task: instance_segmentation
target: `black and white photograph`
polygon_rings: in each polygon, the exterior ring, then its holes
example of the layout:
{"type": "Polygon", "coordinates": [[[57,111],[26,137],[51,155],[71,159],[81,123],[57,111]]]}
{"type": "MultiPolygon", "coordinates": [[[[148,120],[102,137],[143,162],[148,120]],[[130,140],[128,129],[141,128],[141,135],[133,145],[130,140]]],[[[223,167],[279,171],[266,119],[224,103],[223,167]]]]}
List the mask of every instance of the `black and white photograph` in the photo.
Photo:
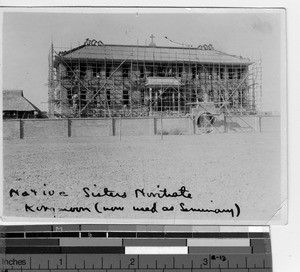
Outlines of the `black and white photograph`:
{"type": "Polygon", "coordinates": [[[33,222],[40,220],[114,223],[141,224],[181,224],[266,225],[287,223],[287,213],[286,28],[285,9],[275,8],[80,8],[69,8],[7,8],[3,10],[2,52],[3,180],[3,218],[8,221],[28,219],[33,222]]]}

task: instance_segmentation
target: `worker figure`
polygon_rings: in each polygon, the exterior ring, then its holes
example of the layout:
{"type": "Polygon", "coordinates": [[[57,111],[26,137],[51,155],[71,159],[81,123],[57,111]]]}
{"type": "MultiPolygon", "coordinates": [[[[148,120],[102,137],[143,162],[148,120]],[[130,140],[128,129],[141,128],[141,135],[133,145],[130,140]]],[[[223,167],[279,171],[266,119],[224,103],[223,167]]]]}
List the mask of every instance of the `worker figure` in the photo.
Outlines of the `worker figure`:
{"type": "Polygon", "coordinates": [[[72,105],[73,103],[72,107],[75,111],[77,109],[77,105],[78,99],[78,97],[79,99],[78,94],[74,94],[72,97],[72,105]]]}
{"type": "Polygon", "coordinates": [[[204,93],[204,102],[208,102],[209,100],[209,95],[206,93],[204,93]]]}

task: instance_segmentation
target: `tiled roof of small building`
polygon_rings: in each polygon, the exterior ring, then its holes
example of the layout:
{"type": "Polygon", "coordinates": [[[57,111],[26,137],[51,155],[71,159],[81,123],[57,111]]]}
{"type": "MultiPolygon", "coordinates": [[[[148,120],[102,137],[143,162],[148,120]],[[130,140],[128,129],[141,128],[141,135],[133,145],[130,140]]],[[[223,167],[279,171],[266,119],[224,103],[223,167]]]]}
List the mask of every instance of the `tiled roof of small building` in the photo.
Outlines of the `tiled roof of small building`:
{"type": "Polygon", "coordinates": [[[21,90],[4,90],[3,93],[3,111],[40,111],[37,107],[27,100],[23,95],[23,91],[21,90]]]}
{"type": "Polygon", "coordinates": [[[160,47],[124,45],[101,45],[97,46],[83,45],[63,53],[59,56],[56,57],[58,62],[60,57],[70,59],[111,60],[122,61],[126,59],[134,61],[145,61],[180,62],[190,62],[211,63],[234,64],[247,65],[252,64],[250,60],[238,56],[227,54],[223,52],[212,49],[206,49],[171,47],[160,47]]]}

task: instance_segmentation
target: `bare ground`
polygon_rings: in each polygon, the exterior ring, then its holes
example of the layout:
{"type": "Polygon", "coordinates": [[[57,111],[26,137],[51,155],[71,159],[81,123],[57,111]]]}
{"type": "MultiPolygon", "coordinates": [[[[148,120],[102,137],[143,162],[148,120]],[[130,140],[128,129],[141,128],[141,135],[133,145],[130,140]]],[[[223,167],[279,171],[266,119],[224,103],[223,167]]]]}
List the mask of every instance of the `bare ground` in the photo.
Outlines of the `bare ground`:
{"type": "Polygon", "coordinates": [[[161,141],[160,136],[146,137],[123,137],[120,143],[119,137],[102,137],[58,139],[40,139],[8,140],[4,141],[4,215],[9,216],[56,217],[88,217],[117,219],[184,219],[195,220],[201,224],[205,220],[232,220],[229,214],[186,213],[180,211],[179,206],[182,201],[187,207],[208,208],[232,208],[236,202],[241,208],[239,219],[242,223],[248,221],[262,223],[270,220],[280,205],[280,133],[240,133],[233,134],[196,135],[182,136],[165,136],[161,141]],[[169,192],[178,191],[183,185],[192,195],[192,200],[183,197],[158,199],[154,198],[134,198],[134,189],[141,188],[155,192],[166,187],[169,192]],[[92,212],[62,212],[54,211],[39,212],[25,211],[25,204],[32,205],[32,210],[42,205],[55,208],[78,207],[90,207],[92,212]],[[89,187],[90,191],[103,192],[104,187],[119,193],[127,192],[127,198],[113,197],[85,197],[83,187],[89,187]],[[132,212],[132,206],[152,206],[156,201],[159,209],[163,206],[175,206],[175,211],[153,213],[149,212],[132,212]],[[124,211],[98,213],[92,209],[97,201],[100,207],[125,206],[124,211]],[[31,192],[30,196],[9,196],[10,189],[18,189],[20,193],[24,191],[31,192]],[[55,190],[54,196],[44,196],[42,190],[55,190]],[[68,196],[59,196],[60,191],[66,192],[68,196]],[[30,189],[36,190],[36,197],[30,189]]]}

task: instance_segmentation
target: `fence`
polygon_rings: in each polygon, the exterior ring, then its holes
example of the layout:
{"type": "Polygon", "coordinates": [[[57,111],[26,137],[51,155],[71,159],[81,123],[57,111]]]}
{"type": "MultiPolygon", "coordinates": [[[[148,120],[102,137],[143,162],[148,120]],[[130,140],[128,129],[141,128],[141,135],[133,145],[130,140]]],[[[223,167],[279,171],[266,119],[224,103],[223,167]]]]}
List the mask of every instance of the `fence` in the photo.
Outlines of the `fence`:
{"type": "Polygon", "coordinates": [[[106,119],[102,118],[92,119],[32,119],[3,120],[3,139],[10,139],[45,138],[86,137],[109,136],[136,136],[167,135],[182,135],[208,133],[214,132],[219,133],[251,132],[255,131],[259,132],[276,131],[280,131],[280,116],[224,116],[221,118],[217,118],[213,124],[205,127],[199,127],[197,120],[194,120],[189,117],[165,117],[161,119],[159,117],[137,118],[114,118],[106,119]]]}

